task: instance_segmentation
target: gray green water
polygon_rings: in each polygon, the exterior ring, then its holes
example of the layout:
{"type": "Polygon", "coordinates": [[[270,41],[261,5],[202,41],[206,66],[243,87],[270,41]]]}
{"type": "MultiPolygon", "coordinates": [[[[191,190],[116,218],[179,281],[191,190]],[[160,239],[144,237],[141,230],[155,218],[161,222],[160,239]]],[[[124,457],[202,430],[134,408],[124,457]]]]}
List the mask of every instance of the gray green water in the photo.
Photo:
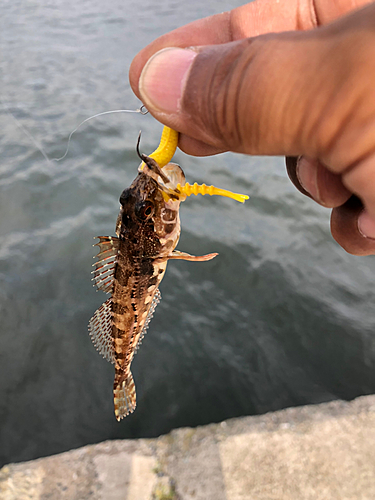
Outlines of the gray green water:
{"type": "Polygon", "coordinates": [[[158,143],[161,127],[151,116],[114,115],[96,119],[82,127],[73,138],[69,155],[62,163],[49,165],[19,125],[23,127],[41,144],[51,158],[64,154],[68,135],[84,118],[102,111],[140,106],[128,86],[127,73],[133,55],[155,37],[191,20],[228,9],[242,2],[164,0],[157,2],[82,0],[2,0],[0,8],[0,96],[10,114],[1,109],[0,135],[0,463],[25,460],[108,439],[158,435],[178,426],[193,426],[232,417],[339,398],[348,399],[375,391],[375,340],[375,259],[349,256],[332,240],[329,230],[329,212],[296,192],[286,176],[282,158],[256,158],[227,154],[197,160],[178,152],[176,159],[182,165],[189,181],[204,182],[251,195],[245,206],[224,198],[190,198],[181,208],[183,230],[179,249],[193,253],[219,252],[220,256],[208,263],[171,262],[161,288],[163,298],[133,365],[138,397],[137,411],[119,424],[114,417],[112,403],[113,368],[96,353],[87,333],[87,321],[106,296],[95,292],[90,281],[94,236],[113,234],[120,192],[134,179],[139,162],[134,151],[138,130],[143,129],[142,150],[150,153],[158,143]]]}

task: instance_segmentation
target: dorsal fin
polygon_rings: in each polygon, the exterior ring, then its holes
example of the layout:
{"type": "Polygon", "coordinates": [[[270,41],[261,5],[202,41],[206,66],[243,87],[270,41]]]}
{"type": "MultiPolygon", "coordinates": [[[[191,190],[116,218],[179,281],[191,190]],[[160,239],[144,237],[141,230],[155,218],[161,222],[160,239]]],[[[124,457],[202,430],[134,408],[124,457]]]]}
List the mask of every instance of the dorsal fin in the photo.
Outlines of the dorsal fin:
{"type": "Polygon", "coordinates": [[[94,274],[93,280],[97,289],[109,293],[112,291],[114,278],[114,274],[119,245],[120,240],[116,237],[104,236],[99,236],[99,242],[93,246],[99,246],[100,250],[96,257],[98,260],[93,265],[96,269],[91,273],[94,274]]]}
{"type": "Polygon", "coordinates": [[[112,305],[111,298],[110,298],[98,308],[89,322],[88,328],[90,337],[91,337],[93,343],[100,354],[107,360],[112,363],[115,363],[113,339],[112,336],[112,305]]]}
{"type": "Polygon", "coordinates": [[[159,289],[157,289],[151,303],[150,309],[149,310],[143,327],[137,344],[134,349],[134,353],[136,353],[139,348],[146,333],[150,322],[153,316],[156,307],[159,302],[160,302],[161,298],[161,294],[159,289]]]}

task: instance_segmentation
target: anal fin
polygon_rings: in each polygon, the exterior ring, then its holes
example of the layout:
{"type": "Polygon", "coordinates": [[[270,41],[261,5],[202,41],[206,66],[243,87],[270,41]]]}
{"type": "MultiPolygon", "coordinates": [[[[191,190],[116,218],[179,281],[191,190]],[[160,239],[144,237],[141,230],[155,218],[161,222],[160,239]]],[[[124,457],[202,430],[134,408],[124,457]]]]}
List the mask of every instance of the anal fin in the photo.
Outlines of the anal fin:
{"type": "Polygon", "coordinates": [[[111,298],[110,298],[100,306],[89,321],[88,330],[92,341],[99,353],[107,360],[112,363],[115,363],[114,348],[112,334],[112,321],[111,298]]]}
{"type": "Polygon", "coordinates": [[[200,262],[201,261],[208,261],[212,259],[218,255],[218,253],[214,253],[208,254],[201,256],[196,256],[183,252],[176,250],[175,250],[166,258],[171,259],[175,259],[200,262]]]}
{"type": "Polygon", "coordinates": [[[136,353],[142,343],[142,341],[147,331],[149,324],[153,316],[156,307],[160,301],[161,299],[161,293],[159,289],[157,289],[152,300],[146,319],[143,327],[137,344],[134,349],[135,354],[136,353]]]}

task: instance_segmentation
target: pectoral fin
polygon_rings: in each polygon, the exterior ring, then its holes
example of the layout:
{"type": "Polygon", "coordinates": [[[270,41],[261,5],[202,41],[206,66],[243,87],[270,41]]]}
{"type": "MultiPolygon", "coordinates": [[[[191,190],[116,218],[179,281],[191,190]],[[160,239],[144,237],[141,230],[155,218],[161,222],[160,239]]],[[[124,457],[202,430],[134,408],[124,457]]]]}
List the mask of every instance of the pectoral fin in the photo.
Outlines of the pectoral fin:
{"type": "Polygon", "coordinates": [[[112,290],[113,286],[116,261],[120,241],[117,237],[103,236],[98,236],[99,240],[100,241],[93,246],[99,246],[100,250],[96,257],[98,260],[92,265],[96,267],[92,273],[94,276],[93,280],[97,289],[109,294],[112,290]]]}
{"type": "Polygon", "coordinates": [[[176,259],[183,260],[200,262],[201,261],[208,261],[212,259],[218,255],[218,253],[214,253],[208,254],[201,256],[197,256],[191,255],[187,253],[176,250],[175,250],[166,258],[171,259],[176,259]]]}

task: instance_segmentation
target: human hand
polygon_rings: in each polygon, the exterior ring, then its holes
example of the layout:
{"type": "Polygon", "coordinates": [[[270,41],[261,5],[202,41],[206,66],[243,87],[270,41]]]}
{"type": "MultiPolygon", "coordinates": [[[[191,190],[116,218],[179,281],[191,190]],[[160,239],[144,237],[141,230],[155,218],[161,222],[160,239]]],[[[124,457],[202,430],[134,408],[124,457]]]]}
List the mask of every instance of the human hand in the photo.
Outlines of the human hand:
{"type": "Polygon", "coordinates": [[[289,176],[298,189],[326,207],[332,207],[331,228],[333,236],[348,252],[360,255],[375,254],[375,91],[375,4],[330,23],[336,18],[367,2],[362,0],[334,2],[321,0],[300,2],[290,0],[281,4],[274,1],[258,0],[232,11],[194,22],[157,39],[136,56],[130,70],[130,81],[133,89],[154,116],[163,123],[182,132],[179,146],[188,154],[205,155],[227,150],[251,154],[286,155],[289,176]],[[179,47],[184,49],[167,49],[149,58],[165,47],[179,47]]]}

